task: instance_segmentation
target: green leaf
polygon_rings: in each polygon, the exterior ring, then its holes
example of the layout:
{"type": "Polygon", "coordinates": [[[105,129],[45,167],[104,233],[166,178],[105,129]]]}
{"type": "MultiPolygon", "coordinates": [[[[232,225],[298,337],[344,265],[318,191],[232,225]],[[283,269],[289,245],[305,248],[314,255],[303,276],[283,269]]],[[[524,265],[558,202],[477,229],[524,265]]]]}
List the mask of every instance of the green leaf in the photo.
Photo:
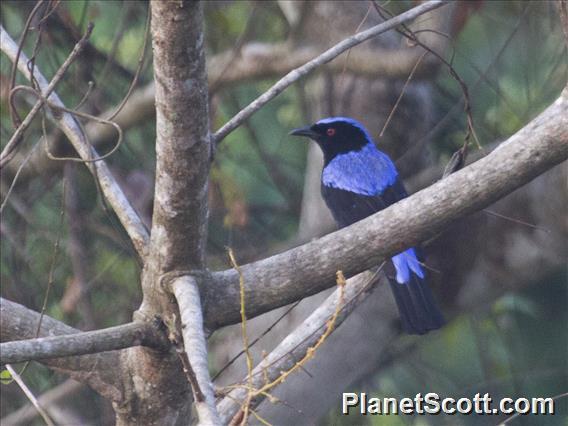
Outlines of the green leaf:
{"type": "Polygon", "coordinates": [[[0,383],[6,385],[10,384],[13,380],[11,374],[8,370],[2,370],[0,373],[0,383]]]}

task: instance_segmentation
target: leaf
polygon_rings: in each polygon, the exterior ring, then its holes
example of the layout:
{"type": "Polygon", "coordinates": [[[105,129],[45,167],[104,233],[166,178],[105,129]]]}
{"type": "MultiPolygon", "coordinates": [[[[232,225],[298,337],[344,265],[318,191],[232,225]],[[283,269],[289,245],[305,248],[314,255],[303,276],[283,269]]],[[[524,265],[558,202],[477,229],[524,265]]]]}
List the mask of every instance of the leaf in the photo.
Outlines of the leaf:
{"type": "Polygon", "coordinates": [[[13,380],[13,379],[9,371],[7,370],[2,370],[0,373],[0,383],[6,385],[11,384],[13,380]]]}

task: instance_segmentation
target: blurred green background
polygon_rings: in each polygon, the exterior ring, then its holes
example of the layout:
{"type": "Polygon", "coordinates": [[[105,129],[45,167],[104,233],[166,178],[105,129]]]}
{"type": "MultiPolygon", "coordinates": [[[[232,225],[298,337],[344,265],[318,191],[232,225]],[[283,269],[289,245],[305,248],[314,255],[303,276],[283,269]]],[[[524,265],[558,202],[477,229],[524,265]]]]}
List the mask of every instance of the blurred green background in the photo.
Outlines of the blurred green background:
{"type": "MultiPolygon", "coordinates": [[[[2,213],[1,268],[2,296],[40,311],[51,270],[54,278],[45,313],[78,328],[101,328],[129,321],[141,300],[140,269],[115,217],[103,209],[97,189],[85,168],[72,166],[71,180],[63,180],[61,169],[17,184],[2,213]],[[80,218],[82,243],[88,260],[87,302],[94,313],[87,321],[73,297],[76,272],[68,252],[70,235],[63,195],[72,186],[77,194],[75,214],[80,218]]],[[[403,336],[389,349],[380,374],[358,387],[373,396],[405,397],[432,388],[443,396],[461,397],[491,390],[493,399],[506,396],[549,396],[568,392],[568,319],[567,266],[521,290],[505,293],[490,305],[456,317],[440,334],[416,343],[403,336]]],[[[308,145],[286,136],[291,128],[308,123],[300,85],[295,85],[276,98],[224,141],[218,149],[211,173],[208,262],[211,269],[227,269],[226,246],[232,246],[242,263],[258,259],[289,245],[297,236],[308,145]]],[[[507,138],[550,104],[558,95],[568,77],[566,46],[554,2],[486,1],[473,6],[452,39],[448,57],[470,90],[476,131],[484,146],[507,138]]],[[[144,39],[147,2],[78,0],[61,2],[58,13],[46,21],[35,62],[49,79],[73,48],[72,28],[81,34],[90,20],[96,24],[90,40],[91,50],[73,64],[56,90],[68,106],[77,106],[87,91],[89,81],[96,82],[86,104],[89,112],[96,115],[118,104],[126,93],[135,71],[144,39]]],[[[245,33],[247,41],[282,42],[289,37],[290,26],[277,2],[222,1],[205,3],[207,55],[211,56],[232,49],[245,33]]],[[[138,208],[150,218],[154,161],[155,123],[149,118],[126,130],[122,147],[107,160],[114,172],[141,202],[138,208]]],[[[463,142],[466,123],[459,86],[444,68],[429,80],[433,94],[429,108],[436,124],[441,122],[431,146],[431,163],[444,165],[463,142]]],[[[277,80],[276,76],[224,86],[211,94],[211,124],[215,130],[277,80]]],[[[496,424],[498,420],[482,416],[424,417],[416,416],[342,417],[333,409],[320,424],[419,425],[453,424],[474,425],[496,424]]],[[[35,1],[5,1],[1,5],[1,24],[17,41],[35,1]]],[[[4,147],[13,131],[7,103],[11,64],[3,54],[0,62],[1,140],[4,147]]],[[[26,369],[24,379],[37,395],[65,379],[36,363],[26,369]]],[[[112,411],[92,393],[83,390],[80,404],[93,425],[112,422],[112,411]]],[[[567,425],[568,398],[557,400],[558,415],[539,418],[520,416],[511,425],[567,425]]],[[[2,418],[27,402],[14,383],[2,386],[2,418]]],[[[41,120],[35,119],[19,153],[27,154],[41,137],[41,120]]],[[[152,81],[150,47],[137,86],[143,87],[152,81]]],[[[2,171],[2,202],[14,175],[2,171]]],[[[29,111],[29,100],[23,95],[15,101],[21,115],[29,111]]],[[[37,32],[31,32],[23,49],[29,55],[33,51],[37,32]]],[[[413,2],[407,1],[386,5],[395,13],[410,7],[413,2]]],[[[48,134],[56,131],[47,121],[48,134]]],[[[566,252],[557,254],[566,259],[566,252]]]]}

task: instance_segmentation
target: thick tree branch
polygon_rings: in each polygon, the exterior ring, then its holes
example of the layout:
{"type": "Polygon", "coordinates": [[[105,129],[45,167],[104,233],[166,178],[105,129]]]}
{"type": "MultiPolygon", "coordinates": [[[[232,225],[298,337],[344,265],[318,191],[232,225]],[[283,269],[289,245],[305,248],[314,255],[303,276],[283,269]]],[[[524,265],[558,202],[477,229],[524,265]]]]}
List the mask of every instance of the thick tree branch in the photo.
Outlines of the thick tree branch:
{"type": "Polygon", "coordinates": [[[163,302],[155,299],[164,298],[154,290],[164,274],[177,270],[203,269],[206,238],[207,197],[210,148],[209,137],[208,98],[203,45],[201,3],[183,2],[183,7],[178,8],[174,3],[152,2],[152,33],[154,53],[154,66],[156,90],[156,125],[157,135],[156,148],[157,162],[150,256],[145,274],[150,280],[143,279],[144,301],[139,310],[143,313],[153,315],[157,306],[163,302]],[[173,19],[185,20],[176,24],[172,23],[173,19]],[[193,31],[188,32],[189,21],[193,31]]]}
{"type": "MultiPolygon", "coordinates": [[[[118,380],[119,352],[115,351],[92,355],[87,355],[72,357],[43,360],[42,363],[55,370],[63,373],[80,382],[87,384],[102,395],[112,400],[119,400],[122,394],[122,389],[118,380]]],[[[0,336],[1,342],[35,338],[40,314],[8,300],[0,297],[0,336]]],[[[39,335],[40,337],[77,334],[81,331],[68,326],[44,314],[39,335]]]]}
{"type": "Polygon", "coordinates": [[[33,360],[39,360],[89,354],[122,349],[129,347],[142,345],[159,350],[168,350],[170,346],[165,335],[159,331],[158,325],[154,326],[150,323],[134,322],[126,324],[99,330],[26,340],[12,341],[0,344],[0,364],[15,363],[33,360]]]}
{"type": "Polygon", "coordinates": [[[218,143],[264,105],[277,96],[288,87],[301,78],[308,74],[322,65],[327,63],[349,49],[367,40],[402,24],[410,21],[428,12],[438,8],[444,5],[447,2],[443,0],[431,0],[418,6],[391,19],[364,31],[358,33],[344,40],[298,68],[294,69],[276,83],[267,91],[238,113],[213,135],[213,143],[218,143]]]}
{"type": "MultiPolygon", "coordinates": [[[[204,50],[202,2],[182,0],[174,2],[154,0],[150,2],[156,109],[156,175],[151,238],[142,278],[143,302],[135,315],[150,319],[159,314],[171,328],[181,319],[170,287],[165,286],[186,273],[181,270],[204,270],[205,247],[207,232],[207,201],[210,152],[208,97],[204,50]]],[[[151,392],[144,387],[135,388],[128,402],[129,409],[118,413],[117,423],[142,423],[150,425],[175,424],[188,421],[191,410],[190,386],[177,357],[172,353],[166,358],[143,348],[129,349],[126,363],[131,377],[136,377],[142,382],[152,383],[151,392]]],[[[210,402],[203,403],[200,392],[194,392],[201,424],[215,418],[214,407],[210,402]]],[[[208,383],[200,368],[208,362],[202,351],[192,349],[187,352],[191,364],[196,363],[200,372],[200,385],[206,388],[208,383]]],[[[184,315],[202,310],[197,291],[191,298],[183,300],[184,315]]],[[[186,326],[202,328],[202,322],[194,323],[190,321],[186,326]]],[[[183,367],[189,370],[185,358],[182,353],[183,367]]],[[[197,348],[206,348],[204,338],[197,348]]]]}
{"type": "MultiPolygon", "coordinates": [[[[130,237],[137,252],[143,258],[145,254],[149,238],[148,233],[140,219],[129,203],[104,161],[85,163],[98,181],[103,193],[117,215],[123,226],[130,237]]],[[[52,115],[55,123],[65,134],[81,158],[88,161],[100,157],[89,143],[87,137],[73,115],[62,111],[58,111],[52,115]]],[[[17,45],[4,29],[0,27],[1,50],[9,57],[11,61],[15,61],[18,49],[17,45]]],[[[18,68],[29,81],[32,76],[27,68],[28,59],[22,51],[19,59],[18,68]]],[[[34,77],[43,93],[48,86],[48,82],[37,67],[34,67],[34,77]]],[[[49,100],[57,107],[65,107],[55,91],[50,96],[49,100]]]]}
{"type": "MultiPolygon", "coordinates": [[[[453,221],[487,206],[568,158],[568,88],[551,106],[487,156],[441,181],[358,223],[317,240],[286,252],[242,267],[247,288],[248,314],[252,317],[318,292],[333,285],[335,272],[339,269],[351,276],[378,264],[386,257],[424,240],[442,230],[453,221]]],[[[212,329],[239,321],[239,279],[234,270],[213,273],[211,282],[206,289],[206,325],[212,329]]]]}

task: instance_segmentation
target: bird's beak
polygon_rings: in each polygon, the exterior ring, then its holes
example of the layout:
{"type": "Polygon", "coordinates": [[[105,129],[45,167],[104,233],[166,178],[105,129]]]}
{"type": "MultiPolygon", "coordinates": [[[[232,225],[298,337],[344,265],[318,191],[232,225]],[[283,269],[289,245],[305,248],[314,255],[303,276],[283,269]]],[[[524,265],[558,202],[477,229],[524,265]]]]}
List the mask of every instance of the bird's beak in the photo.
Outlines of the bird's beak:
{"type": "Polygon", "coordinates": [[[311,126],[307,126],[301,128],[295,129],[290,132],[289,135],[299,136],[303,136],[308,137],[315,140],[319,135],[318,134],[318,133],[311,129],[311,126]]]}

